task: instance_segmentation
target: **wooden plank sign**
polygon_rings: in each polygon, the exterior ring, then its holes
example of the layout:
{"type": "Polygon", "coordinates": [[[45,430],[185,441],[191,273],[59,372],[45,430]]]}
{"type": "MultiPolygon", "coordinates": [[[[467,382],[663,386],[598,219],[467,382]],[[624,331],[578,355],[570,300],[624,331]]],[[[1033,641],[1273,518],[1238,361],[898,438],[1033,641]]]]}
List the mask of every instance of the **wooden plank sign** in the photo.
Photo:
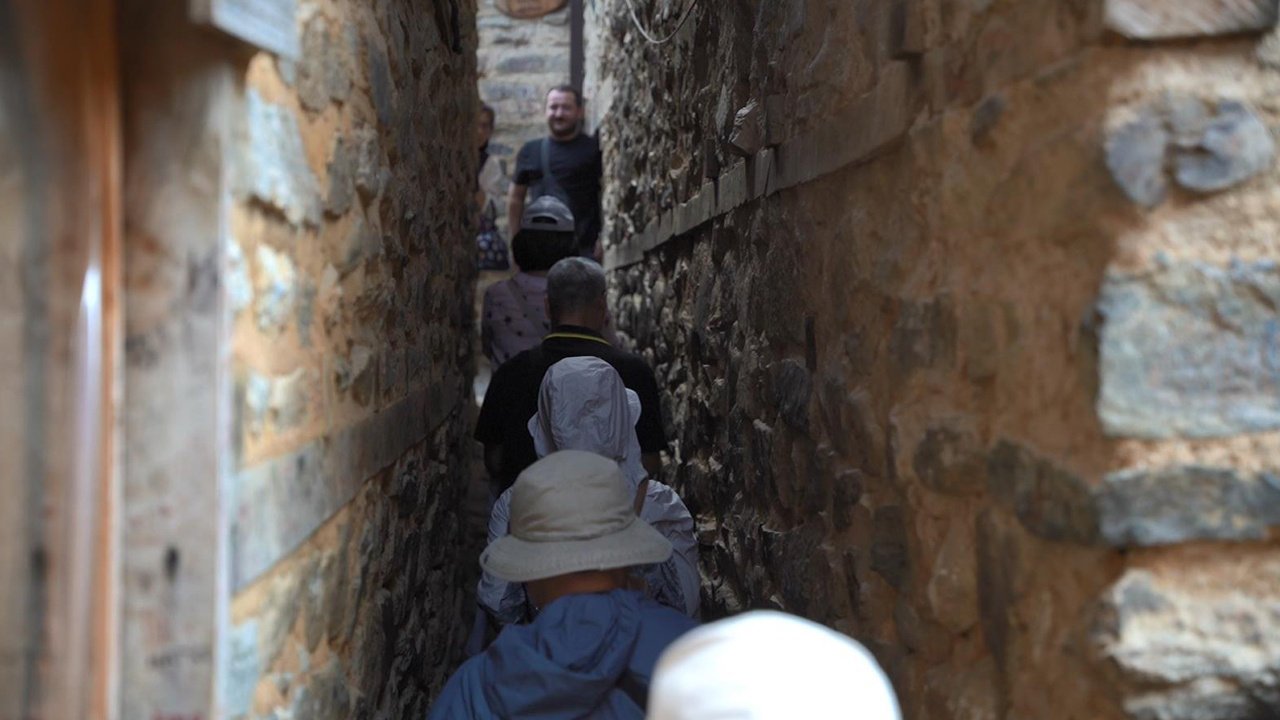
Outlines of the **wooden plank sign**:
{"type": "Polygon", "coordinates": [[[533,19],[540,18],[548,14],[559,10],[565,6],[568,0],[495,0],[496,7],[503,13],[509,16],[520,19],[533,19]]]}

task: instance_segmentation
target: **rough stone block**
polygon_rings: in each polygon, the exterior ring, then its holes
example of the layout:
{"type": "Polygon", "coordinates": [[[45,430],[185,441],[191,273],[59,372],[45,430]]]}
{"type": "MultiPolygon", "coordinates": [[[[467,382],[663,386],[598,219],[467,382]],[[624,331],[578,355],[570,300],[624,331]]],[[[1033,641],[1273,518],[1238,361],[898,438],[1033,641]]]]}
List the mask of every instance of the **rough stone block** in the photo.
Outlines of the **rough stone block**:
{"type": "Polygon", "coordinates": [[[387,55],[375,43],[369,43],[367,54],[368,72],[371,94],[379,124],[383,127],[391,126],[393,113],[393,88],[387,55]]]}
{"type": "Polygon", "coordinates": [[[262,375],[250,372],[244,383],[243,395],[244,399],[244,426],[246,431],[254,436],[260,436],[264,430],[267,407],[270,396],[270,380],[262,375]]]}
{"type": "Polygon", "coordinates": [[[498,62],[495,68],[496,72],[502,74],[526,74],[541,73],[547,71],[549,56],[537,53],[525,53],[507,57],[498,62]]]}
{"type": "Polygon", "coordinates": [[[253,298],[253,286],[249,272],[248,264],[240,244],[235,238],[229,238],[227,245],[227,264],[228,268],[227,283],[227,295],[232,315],[237,316],[251,305],[253,298]]]}
{"type": "Polygon", "coordinates": [[[349,232],[341,254],[339,272],[344,276],[356,270],[366,259],[380,257],[382,253],[382,238],[378,232],[366,222],[363,217],[357,217],[349,232]]]}
{"type": "Polygon", "coordinates": [[[732,130],[729,140],[729,148],[736,154],[742,157],[753,157],[764,145],[765,133],[763,112],[759,104],[753,99],[736,113],[732,130]]]}
{"type": "Polygon", "coordinates": [[[311,328],[314,312],[314,303],[317,293],[317,288],[309,282],[300,283],[295,310],[295,319],[300,345],[304,348],[311,348],[311,328]]]}
{"type": "Polygon", "coordinates": [[[1280,26],[1275,27],[1277,28],[1272,29],[1258,45],[1256,51],[1256,55],[1259,63],[1268,68],[1275,69],[1280,68],[1280,26]]]}
{"type": "Polygon", "coordinates": [[[1278,7],[1274,0],[1178,0],[1171,2],[1164,0],[1105,0],[1105,24],[1108,29],[1132,39],[1154,40],[1187,37],[1225,35],[1242,32],[1266,30],[1276,24],[1278,7]]]}
{"type": "Polygon", "coordinates": [[[903,590],[909,578],[908,570],[910,561],[907,543],[907,533],[903,508],[899,506],[888,506],[877,509],[874,514],[871,553],[871,567],[885,579],[894,589],[903,590]]]}
{"type": "Polygon", "coordinates": [[[917,0],[896,0],[891,7],[888,45],[890,56],[896,59],[902,59],[920,56],[926,49],[924,3],[917,0]]]}
{"type": "Polygon", "coordinates": [[[302,53],[297,66],[296,83],[299,99],[303,107],[314,112],[322,111],[333,101],[345,101],[349,95],[351,82],[347,65],[350,43],[344,43],[336,39],[327,19],[321,16],[314,16],[304,24],[301,48],[302,53]]]}
{"type": "Polygon", "coordinates": [[[979,616],[986,645],[1002,673],[1009,670],[1010,645],[1015,641],[1016,621],[1013,614],[1018,601],[1025,590],[1020,556],[1021,538],[1014,523],[999,511],[990,508],[977,518],[976,548],[977,556],[979,616]]]}
{"type": "Polygon", "coordinates": [[[789,103],[786,95],[775,94],[767,97],[764,104],[765,132],[766,144],[770,146],[777,146],[787,139],[787,132],[789,117],[789,103]]]}
{"type": "Polygon", "coordinates": [[[1212,117],[1205,104],[1199,98],[1171,92],[1165,96],[1159,106],[1159,110],[1164,118],[1171,136],[1171,142],[1175,147],[1189,149],[1198,147],[1201,143],[1204,132],[1212,117]]]}
{"type": "Polygon", "coordinates": [[[311,677],[308,684],[297,692],[294,703],[291,717],[315,720],[344,720],[350,717],[351,693],[344,683],[340,663],[335,659],[311,677]]]}
{"type": "Polygon", "coordinates": [[[321,218],[321,207],[319,185],[307,161],[296,118],[285,108],[265,101],[251,88],[246,94],[246,105],[248,120],[248,139],[242,180],[248,193],[264,204],[279,211],[295,226],[303,225],[318,226],[321,218]]]}
{"type": "Polygon", "coordinates": [[[348,523],[343,526],[333,561],[326,564],[323,569],[321,587],[322,596],[320,600],[325,626],[325,635],[331,648],[337,648],[347,642],[354,627],[354,615],[351,611],[360,598],[349,600],[354,582],[350,569],[349,556],[349,547],[352,536],[352,526],[348,523]]]}
{"type": "Polygon", "coordinates": [[[1248,478],[1233,469],[1196,466],[1179,466],[1155,470],[1130,470],[1109,475],[1095,491],[1101,538],[1116,547],[1161,545],[1201,540],[1258,540],[1267,537],[1269,529],[1280,524],[1280,476],[1273,473],[1248,478]]]}
{"type": "Polygon", "coordinates": [[[750,177],[751,199],[763,197],[769,192],[774,182],[773,178],[775,170],[775,150],[770,148],[762,151],[750,160],[749,173],[750,177]]]}
{"type": "Polygon", "coordinates": [[[259,635],[258,640],[259,660],[261,668],[269,668],[274,665],[285,649],[298,618],[302,600],[303,587],[296,572],[279,574],[268,581],[269,590],[262,610],[258,615],[259,635]]]}
{"type": "Polygon", "coordinates": [[[315,386],[312,374],[302,367],[289,374],[271,381],[271,388],[267,406],[268,414],[273,420],[277,432],[283,432],[299,426],[306,417],[310,389],[315,386]]]}
{"type": "Polygon", "coordinates": [[[365,204],[369,202],[382,190],[382,157],[377,132],[371,128],[362,126],[355,129],[351,134],[358,152],[354,179],[356,188],[365,204]]]}
{"type": "Polygon", "coordinates": [[[810,373],[802,362],[788,358],[777,365],[774,372],[774,394],[780,416],[790,426],[797,431],[807,433],[809,428],[809,404],[812,392],[812,381],[810,373]]]}
{"type": "Polygon", "coordinates": [[[354,184],[359,160],[359,149],[354,142],[343,134],[337,134],[335,138],[327,165],[328,185],[328,192],[324,205],[324,213],[331,216],[342,216],[351,206],[355,192],[354,184]]]}
{"type": "Polygon", "coordinates": [[[986,141],[1008,108],[1008,102],[1003,95],[990,95],[983,99],[974,110],[970,124],[970,138],[975,143],[980,143],[986,141]]]}
{"type": "Polygon", "coordinates": [[[994,378],[998,373],[1003,356],[1000,341],[1000,321],[998,305],[978,303],[968,307],[960,317],[958,333],[961,353],[964,359],[964,371],[967,378],[975,382],[983,382],[994,378]]]}
{"type": "Polygon", "coordinates": [[[222,697],[228,717],[237,719],[250,713],[254,691],[261,676],[261,667],[258,644],[258,621],[251,619],[244,623],[233,627],[229,633],[225,681],[222,697]]]}
{"type": "Polygon", "coordinates": [[[1241,183],[1270,169],[1276,153],[1276,145],[1270,131],[1252,109],[1239,101],[1222,101],[1218,104],[1216,116],[1207,124],[1196,148],[1180,151],[1176,159],[1176,181],[1184,188],[1203,193],[1220,191],[1241,183]]]}
{"type": "Polygon", "coordinates": [[[1039,537],[1049,540],[1093,544],[1098,536],[1098,522],[1090,490],[1081,479],[1013,442],[1002,440],[992,451],[987,462],[989,488],[993,496],[1011,509],[1025,528],[1039,537]]]}
{"type": "Polygon", "coordinates": [[[719,178],[717,185],[717,198],[715,215],[723,215],[745,204],[750,198],[750,177],[748,173],[749,162],[739,162],[730,170],[719,178]]]}
{"type": "MultiPolygon", "coordinates": [[[[1101,662],[1109,674],[1117,672],[1124,707],[1132,718],[1168,720],[1244,720],[1273,717],[1280,700],[1280,599],[1273,593],[1246,592],[1220,582],[1213,574],[1214,569],[1192,563],[1179,572],[1176,581],[1139,568],[1129,569],[1103,597],[1093,639],[1101,662]]],[[[1278,570],[1273,557],[1262,562],[1252,558],[1239,562],[1235,572],[1257,578],[1276,577],[1278,570]]]]}
{"type": "Polygon", "coordinates": [[[296,298],[296,282],[294,265],[288,257],[265,245],[258,245],[255,254],[255,261],[257,268],[257,305],[256,316],[258,327],[265,332],[278,333],[282,332],[292,315],[296,298]]]}
{"type": "Polygon", "coordinates": [[[957,322],[953,300],[947,294],[922,302],[904,301],[889,338],[889,352],[893,362],[892,371],[900,381],[915,371],[928,368],[951,367],[954,363],[957,347],[957,322]]]}
{"type": "Polygon", "coordinates": [[[984,445],[973,430],[957,419],[946,419],[939,421],[928,428],[916,449],[913,461],[913,469],[924,486],[932,490],[948,494],[966,494],[981,493],[986,484],[987,458],[984,445]]]}
{"type": "Polygon", "coordinates": [[[359,345],[354,348],[349,355],[336,357],[334,365],[334,377],[335,385],[339,392],[351,392],[352,397],[361,405],[366,405],[372,398],[374,380],[376,376],[373,352],[367,346],[359,345]]]}
{"type": "Polygon", "coordinates": [[[857,470],[847,470],[837,475],[834,480],[831,494],[832,510],[832,521],[837,531],[842,532],[850,528],[853,523],[854,510],[858,505],[862,495],[864,483],[864,474],[857,470]]]}
{"type": "Polygon", "coordinates": [[[1111,435],[1155,439],[1179,437],[1204,438],[1280,429],[1280,376],[1278,372],[1277,339],[1280,335],[1280,269],[1273,263],[1235,263],[1225,268],[1196,262],[1166,261],[1148,273],[1137,275],[1107,274],[1097,305],[1102,318],[1099,336],[1100,389],[1097,409],[1105,430],[1111,435]]]}
{"type": "Polygon", "coordinates": [[[1147,113],[1115,130],[1108,138],[1106,144],[1106,163],[1113,179],[1133,202],[1148,208],[1158,205],[1166,196],[1168,184],[1165,173],[1165,154],[1170,139],[1159,117],[1153,114],[1147,113]]]}
{"type": "Polygon", "coordinates": [[[951,632],[958,634],[966,632],[979,621],[977,578],[978,574],[975,541],[971,531],[961,522],[955,522],[949,529],[934,560],[932,572],[926,587],[925,595],[934,618],[951,632]]]}
{"type": "Polygon", "coordinates": [[[887,477],[885,438],[883,429],[876,418],[869,394],[864,389],[848,393],[846,379],[838,374],[826,374],[821,381],[821,391],[818,398],[828,438],[839,455],[852,461],[860,471],[874,477],[887,477]]]}

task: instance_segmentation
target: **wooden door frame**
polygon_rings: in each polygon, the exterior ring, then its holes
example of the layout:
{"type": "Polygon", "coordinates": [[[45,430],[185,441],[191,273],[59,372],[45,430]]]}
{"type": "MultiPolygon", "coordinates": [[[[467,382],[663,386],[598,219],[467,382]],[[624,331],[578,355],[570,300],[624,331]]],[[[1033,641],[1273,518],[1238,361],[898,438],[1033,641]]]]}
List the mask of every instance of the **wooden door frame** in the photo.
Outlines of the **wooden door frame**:
{"type": "Polygon", "coordinates": [[[28,391],[25,407],[29,416],[53,416],[53,424],[39,435],[29,452],[44,455],[38,465],[23,464],[32,496],[39,499],[42,521],[33,521],[32,552],[44,557],[49,573],[28,576],[38,614],[31,618],[31,668],[25,673],[19,712],[40,716],[114,719],[118,545],[116,541],[117,481],[115,403],[119,362],[120,210],[119,78],[116,64],[114,0],[46,0],[40,3],[0,0],[0,10],[9,25],[8,53],[3,60],[12,83],[8,111],[36,120],[11,126],[13,141],[26,147],[27,160],[44,166],[39,173],[20,170],[27,214],[43,220],[37,225],[14,226],[15,236],[43,245],[48,254],[46,272],[29,279],[47,312],[23,316],[49,336],[42,374],[48,381],[28,391]],[[55,383],[69,381],[70,392],[50,393],[55,383]],[[44,414],[34,410],[31,402],[46,403],[44,414]]]}

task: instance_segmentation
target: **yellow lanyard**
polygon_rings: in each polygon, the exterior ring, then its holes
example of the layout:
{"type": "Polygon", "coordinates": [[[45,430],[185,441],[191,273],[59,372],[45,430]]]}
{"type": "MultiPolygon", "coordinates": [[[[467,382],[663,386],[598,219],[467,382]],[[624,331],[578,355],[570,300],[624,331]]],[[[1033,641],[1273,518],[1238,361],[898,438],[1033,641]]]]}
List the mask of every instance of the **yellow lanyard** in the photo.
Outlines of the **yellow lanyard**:
{"type": "Polygon", "coordinates": [[[592,341],[612,347],[610,343],[602,338],[592,336],[583,334],[569,333],[552,333],[544,336],[544,340],[557,339],[575,339],[592,341]]]}

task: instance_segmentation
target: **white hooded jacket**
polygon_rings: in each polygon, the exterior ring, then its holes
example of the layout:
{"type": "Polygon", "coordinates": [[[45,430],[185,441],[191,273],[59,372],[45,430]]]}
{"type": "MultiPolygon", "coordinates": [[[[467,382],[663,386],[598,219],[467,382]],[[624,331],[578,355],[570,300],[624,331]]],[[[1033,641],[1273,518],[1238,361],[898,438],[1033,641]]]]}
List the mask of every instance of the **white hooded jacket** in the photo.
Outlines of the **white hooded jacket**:
{"type": "MultiPolygon", "coordinates": [[[[547,372],[540,387],[538,409],[528,425],[539,458],[560,450],[579,450],[597,453],[619,463],[634,494],[647,477],[635,428],[641,409],[639,397],[625,386],[615,368],[595,357],[572,357],[556,363],[547,372]]],[[[654,480],[649,480],[639,517],[659,531],[673,544],[673,554],[667,562],[642,568],[651,598],[695,618],[698,611],[700,584],[694,522],[690,512],[672,488],[654,480]]],[[[525,615],[525,599],[522,585],[507,583],[483,573],[477,590],[479,602],[503,625],[521,621],[525,615]]],[[[489,523],[488,543],[508,533],[510,489],[496,501],[489,523]]]]}

